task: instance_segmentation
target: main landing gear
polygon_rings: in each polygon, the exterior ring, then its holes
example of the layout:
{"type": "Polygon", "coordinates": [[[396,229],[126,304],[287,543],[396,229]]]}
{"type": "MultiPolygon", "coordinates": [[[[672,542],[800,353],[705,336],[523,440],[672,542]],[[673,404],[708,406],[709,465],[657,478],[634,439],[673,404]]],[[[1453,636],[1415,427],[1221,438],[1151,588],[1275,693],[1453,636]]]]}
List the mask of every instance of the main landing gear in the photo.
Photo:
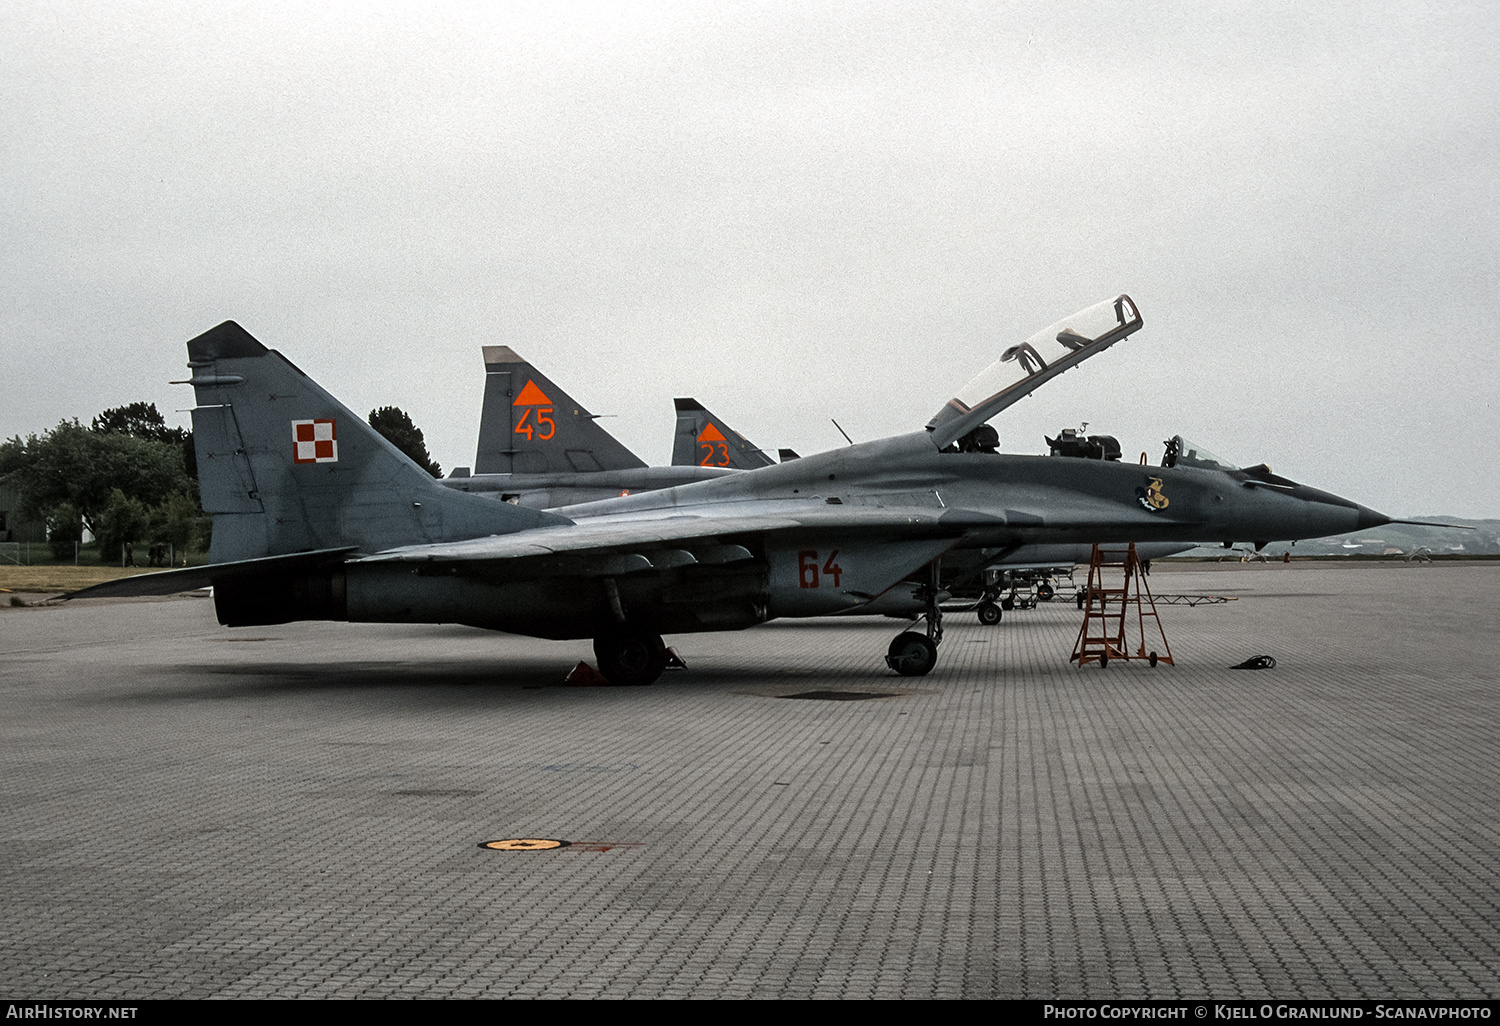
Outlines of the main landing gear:
{"type": "Polygon", "coordinates": [[[650,685],[659,678],[668,664],[668,652],[660,635],[641,629],[623,626],[599,636],[594,641],[594,649],[600,671],[612,685],[650,685]]]}
{"type": "Polygon", "coordinates": [[[939,606],[940,580],[940,562],[935,560],[931,567],[929,582],[925,587],[926,609],[923,615],[926,622],[925,632],[907,631],[897,636],[888,647],[885,663],[902,676],[924,676],[936,666],[937,651],[943,635],[941,610],[939,606]]]}

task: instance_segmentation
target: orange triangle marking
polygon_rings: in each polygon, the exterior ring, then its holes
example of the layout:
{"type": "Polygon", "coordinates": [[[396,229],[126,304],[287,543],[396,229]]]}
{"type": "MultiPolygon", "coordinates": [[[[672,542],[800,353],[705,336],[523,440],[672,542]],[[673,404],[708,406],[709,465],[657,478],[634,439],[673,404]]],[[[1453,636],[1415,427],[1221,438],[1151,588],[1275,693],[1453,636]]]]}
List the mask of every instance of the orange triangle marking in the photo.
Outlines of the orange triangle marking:
{"type": "Polygon", "coordinates": [[[700,441],[704,440],[713,441],[728,441],[725,437],[716,427],[711,421],[700,433],[698,437],[700,441]]]}
{"type": "Polygon", "coordinates": [[[528,382],[514,401],[512,406],[551,405],[552,401],[544,395],[533,379],[528,382]]]}

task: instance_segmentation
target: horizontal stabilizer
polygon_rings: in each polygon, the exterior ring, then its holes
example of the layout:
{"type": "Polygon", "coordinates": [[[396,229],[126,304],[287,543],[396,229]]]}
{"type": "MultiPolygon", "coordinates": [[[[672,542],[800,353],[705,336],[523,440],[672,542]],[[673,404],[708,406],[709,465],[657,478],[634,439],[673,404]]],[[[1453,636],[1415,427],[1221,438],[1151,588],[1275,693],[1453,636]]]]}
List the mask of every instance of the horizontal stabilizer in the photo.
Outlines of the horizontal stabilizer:
{"type": "Polygon", "coordinates": [[[226,580],[293,571],[307,571],[341,563],[348,554],[354,551],[353,547],[322,550],[142,574],[89,587],[65,595],[64,599],[163,596],[209,587],[226,580]]]}

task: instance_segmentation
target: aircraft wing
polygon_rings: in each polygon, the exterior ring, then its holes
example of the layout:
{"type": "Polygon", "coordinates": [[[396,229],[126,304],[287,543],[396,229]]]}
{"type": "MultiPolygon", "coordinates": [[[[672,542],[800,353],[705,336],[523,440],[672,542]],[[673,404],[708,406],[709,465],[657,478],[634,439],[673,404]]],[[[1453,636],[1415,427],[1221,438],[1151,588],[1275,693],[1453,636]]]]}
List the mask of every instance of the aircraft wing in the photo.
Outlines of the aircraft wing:
{"type": "Polygon", "coordinates": [[[1005,350],[999,359],[967,383],[926,425],[938,447],[943,448],[984,423],[1050,379],[1079,364],[1140,329],[1144,323],[1131,297],[1122,294],[1079,312],[1040,331],[1026,341],[1005,350]]]}
{"type": "MultiPolygon", "coordinates": [[[[704,560],[683,558],[701,547],[748,544],[774,548],[780,535],[802,537],[815,532],[852,543],[880,541],[887,544],[910,540],[925,551],[934,540],[942,542],[933,555],[957,543],[1020,545],[1075,543],[1079,534],[1145,535],[1161,527],[1161,516],[1102,500],[1092,503],[1073,494],[1071,503],[1035,502],[997,514],[955,506],[834,504],[765,500],[684,507],[679,511],[652,510],[584,518],[573,524],[460,541],[405,546],[352,558],[356,563],[489,564],[492,571],[513,562],[519,571],[527,560],[563,557],[599,560],[601,566],[620,566],[615,557],[633,554],[644,558],[640,570],[704,560]]],[[[714,551],[711,561],[724,562],[725,553],[714,551]]]]}
{"type": "MultiPolygon", "coordinates": [[[[1143,532],[1160,524],[1159,518],[1102,503],[1097,510],[1075,503],[1063,513],[1049,503],[1036,503],[1035,510],[1007,509],[1000,515],[962,508],[925,505],[834,505],[764,500],[691,507],[664,515],[660,510],[587,518],[576,523],[458,541],[402,546],[367,554],[343,547],[138,575],[75,592],[69,598],[160,596],[268,573],[297,573],[341,564],[403,564],[461,574],[472,571],[488,577],[526,576],[557,569],[578,576],[606,576],[670,569],[693,564],[733,564],[760,558],[746,546],[753,546],[773,562],[781,538],[804,539],[815,532],[847,550],[869,547],[876,564],[868,568],[866,587],[871,595],[970,536],[982,533],[986,544],[1025,545],[1055,543],[1102,529],[1116,533],[1138,521],[1143,532]]],[[[858,555],[844,557],[852,568],[858,555]]]]}
{"type": "Polygon", "coordinates": [[[967,524],[948,520],[952,511],[934,507],[881,508],[773,502],[725,503],[711,511],[696,507],[690,514],[597,517],[570,526],[540,529],[466,541],[407,546],[359,558],[349,565],[350,575],[403,567],[411,574],[485,585],[544,583],[547,593],[567,588],[585,605],[597,591],[629,606],[643,594],[657,595],[658,615],[690,620],[725,615],[726,599],[738,593],[747,603],[764,602],[761,613],[735,623],[738,627],[768,617],[820,615],[860,608],[961,541],[967,524]],[[580,582],[603,579],[604,587],[579,589],[580,582]]]}
{"type": "MultiPolygon", "coordinates": [[[[167,594],[202,586],[227,587],[238,580],[298,580],[340,567],[349,575],[399,571],[395,580],[438,577],[485,584],[544,582],[543,597],[574,582],[602,579],[636,582],[650,592],[675,587],[676,571],[697,566],[721,575],[704,585],[703,603],[711,603],[720,589],[749,586],[752,594],[765,588],[777,615],[817,615],[860,607],[957,544],[978,514],[932,506],[871,507],[763,501],[726,503],[682,513],[660,511],[593,518],[577,523],[459,541],[401,546],[363,555],[344,549],[239,561],[126,579],[76,593],[73,597],[119,597],[167,594]]],[[[466,623],[462,609],[444,619],[466,623]]],[[[608,593],[619,593],[606,581],[608,593]]]]}
{"type": "Polygon", "coordinates": [[[779,532],[821,530],[868,537],[897,535],[922,540],[959,538],[973,519],[961,515],[964,511],[921,506],[876,508],[757,502],[725,504],[667,516],[643,514],[593,518],[575,524],[455,542],[406,546],[355,558],[358,563],[494,563],[562,555],[609,558],[620,554],[719,543],[735,538],[773,536],[779,532]],[[733,507],[752,505],[760,511],[753,514],[733,507]]]}

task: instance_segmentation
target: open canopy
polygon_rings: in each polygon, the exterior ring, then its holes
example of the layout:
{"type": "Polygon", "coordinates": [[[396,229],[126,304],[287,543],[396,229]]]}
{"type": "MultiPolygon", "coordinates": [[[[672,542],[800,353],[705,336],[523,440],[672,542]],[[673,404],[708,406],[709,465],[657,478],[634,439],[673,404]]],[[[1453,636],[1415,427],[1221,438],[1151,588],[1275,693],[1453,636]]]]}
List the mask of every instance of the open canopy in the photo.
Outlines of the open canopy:
{"type": "Polygon", "coordinates": [[[1130,296],[1123,295],[1095,304],[1036,333],[1024,342],[1007,348],[994,363],[968,382],[926,425],[941,449],[984,423],[1046,381],[1135,332],[1144,324],[1130,296]]]}

